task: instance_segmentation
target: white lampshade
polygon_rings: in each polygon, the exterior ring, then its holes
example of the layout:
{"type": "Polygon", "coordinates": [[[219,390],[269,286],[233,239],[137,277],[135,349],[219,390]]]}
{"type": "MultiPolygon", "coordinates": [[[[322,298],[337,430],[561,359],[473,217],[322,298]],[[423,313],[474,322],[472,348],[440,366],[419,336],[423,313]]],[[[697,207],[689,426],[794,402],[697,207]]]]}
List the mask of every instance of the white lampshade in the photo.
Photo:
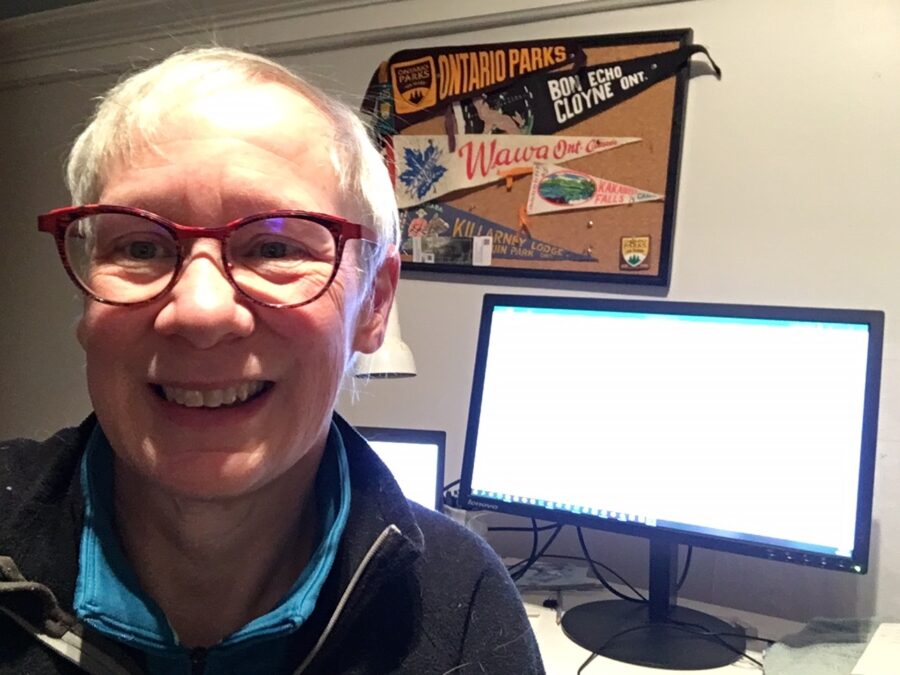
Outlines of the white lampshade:
{"type": "Polygon", "coordinates": [[[395,300],[389,316],[383,344],[377,351],[371,354],[359,354],[354,367],[354,376],[362,378],[394,378],[411,377],[416,375],[416,367],[414,357],[411,350],[402,339],[399,318],[399,311],[398,304],[395,300]]]}

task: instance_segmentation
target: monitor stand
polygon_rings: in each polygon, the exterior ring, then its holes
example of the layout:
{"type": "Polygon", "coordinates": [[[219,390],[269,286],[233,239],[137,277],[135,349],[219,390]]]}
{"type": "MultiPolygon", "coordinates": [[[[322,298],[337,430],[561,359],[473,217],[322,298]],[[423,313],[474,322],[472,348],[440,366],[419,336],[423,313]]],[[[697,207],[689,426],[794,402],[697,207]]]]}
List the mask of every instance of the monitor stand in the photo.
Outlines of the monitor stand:
{"type": "Polygon", "coordinates": [[[721,667],[736,661],[744,651],[746,643],[743,630],[703,612],[676,606],[677,544],[650,538],[650,570],[648,603],[640,603],[621,600],[600,601],[583,604],[566,611],[562,618],[562,627],[565,634],[579,646],[606,658],[638,665],[676,670],[697,670],[721,667]]]}

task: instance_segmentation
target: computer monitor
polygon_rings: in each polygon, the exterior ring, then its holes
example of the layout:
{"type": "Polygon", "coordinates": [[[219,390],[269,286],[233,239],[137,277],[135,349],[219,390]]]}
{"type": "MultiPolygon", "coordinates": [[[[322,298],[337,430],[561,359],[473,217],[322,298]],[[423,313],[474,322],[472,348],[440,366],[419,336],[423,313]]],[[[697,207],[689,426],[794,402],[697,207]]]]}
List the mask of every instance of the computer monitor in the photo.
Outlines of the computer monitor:
{"type": "Polygon", "coordinates": [[[619,660],[659,667],[702,668],[728,664],[743,647],[743,638],[698,639],[700,633],[734,633],[734,627],[675,604],[674,576],[679,543],[856,574],[867,572],[884,316],[878,311],[501,295],[486,295],[483,304],[467,430],[460,494],[463,505],[644,537],[650,541],[649,603],[611,601],[572,608],[563,618],[564,631],[581,646],[619,660]]]}
{"type": "Polygon", "coordinates": [[[442,431],[362,426],[357,429],[389,469],[406,497],[424,506],[440,511],[443,504],[443,486],[446,434],[442,431]]]}

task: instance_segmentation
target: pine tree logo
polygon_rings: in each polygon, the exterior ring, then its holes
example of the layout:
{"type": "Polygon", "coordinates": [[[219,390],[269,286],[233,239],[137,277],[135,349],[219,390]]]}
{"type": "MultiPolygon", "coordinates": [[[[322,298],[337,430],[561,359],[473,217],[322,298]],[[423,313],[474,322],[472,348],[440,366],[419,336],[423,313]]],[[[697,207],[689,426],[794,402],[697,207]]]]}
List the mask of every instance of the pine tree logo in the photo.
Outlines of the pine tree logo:
{"type": "Polygon", "coordinates": [[[395,108],[398,114],[406,114],[426,109],[435,105],[437,101],[437,86],[434,60],[430,55],[418,59],[392,64],[390,69],[395,108]]]}
{"type": "Polygon", "coordinates": [[[628,237],[622,237],[620,241],[620,254],[619,269],[626,271],[639,271],[648,270],[650,266],[648,258],[650,252],[651,236],[630,236],[628,237]]]}

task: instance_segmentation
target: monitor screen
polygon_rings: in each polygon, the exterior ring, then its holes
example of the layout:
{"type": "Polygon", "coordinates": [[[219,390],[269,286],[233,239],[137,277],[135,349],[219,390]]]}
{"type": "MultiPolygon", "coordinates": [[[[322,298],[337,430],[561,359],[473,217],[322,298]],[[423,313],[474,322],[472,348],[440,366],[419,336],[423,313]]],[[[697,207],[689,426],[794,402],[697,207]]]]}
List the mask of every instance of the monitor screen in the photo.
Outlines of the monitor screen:
{"type": "Polygon", "coordinates": [[[489,509],[533,517],[819,567],[865,573],[868,560],[883,322],[883,313],[874,311],[723,305],[672,302],[487,295],[483,307],[465,447],[461,499],[468,508],[489,509]]]}
{"type": "Polygon", "coordinates": [[[446,434],[442,431],[420,430],[377,427],[357,427],[357,429],[389,469],[406,497],[424,506],[440,511],[442,507],[444,462],[446,439],[446,434]]]}

